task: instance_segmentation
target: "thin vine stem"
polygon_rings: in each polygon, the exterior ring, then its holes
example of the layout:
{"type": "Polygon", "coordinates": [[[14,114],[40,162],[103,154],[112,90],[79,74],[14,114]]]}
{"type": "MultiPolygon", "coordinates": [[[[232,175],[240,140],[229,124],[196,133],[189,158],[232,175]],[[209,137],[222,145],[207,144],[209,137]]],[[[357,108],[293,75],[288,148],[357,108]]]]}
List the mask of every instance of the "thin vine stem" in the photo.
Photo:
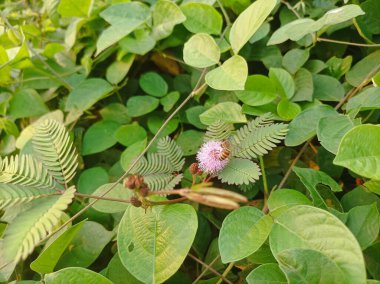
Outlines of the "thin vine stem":
{"type": "Polygon", "coordinates": [[[268,197],[269,196],[269,192],[267,180],[266,174],[264,161],[262,156],[259,157],[261,171],[262,173],[263,182],[264,194],[264,206],[266,206],[268,197]]]}
{"type": "Polygon", "coordinates": [[[231,21],[228,14],[220,0],[217,0],[218,5],[220,8],[225,19],[227,26],[230,26],[231,25],[231,21]]]}
{"type": "Polygon", "coordinates": [[[359,43],[344,41],[337,40],[320,37],[319,38],[318,36],[317,41],[322,42],[327,42],[339,44],[355,46],[364,47],[380,47],[380,44],[371,44],[359,43]]]}
{"type": "Polygon", "coordinates": [[[227,283],[232,284],[233,284],[232,282],[227,279],[221,274],[209,265],[201,260],[192,254],[190,253],[189,252],[188,256],[205,267],[216,275],[218,276],[227,283]]]}
{"type": "Polygon", "coordinates": [[[192,283],[192,284],[196,284],[205,274],[206,272],[210,270],[211,267],[212,269],[212,265],[216,263],[215,262],[220,258],[220,255],[217,255],[208,265],[208,266],[204,268],[204,269],[192,283]]]}
{"type": "Polygon", "coordinates": [[[228,274],[234,266],[235,264],[235,262],[233,262],[229,263],[229,264],[225,270],[222,275],[222,277],[220,277],[216,284],[221,284],[223,279],[225,281],[227,281],[223,278],[226,278],[228,274]]]}

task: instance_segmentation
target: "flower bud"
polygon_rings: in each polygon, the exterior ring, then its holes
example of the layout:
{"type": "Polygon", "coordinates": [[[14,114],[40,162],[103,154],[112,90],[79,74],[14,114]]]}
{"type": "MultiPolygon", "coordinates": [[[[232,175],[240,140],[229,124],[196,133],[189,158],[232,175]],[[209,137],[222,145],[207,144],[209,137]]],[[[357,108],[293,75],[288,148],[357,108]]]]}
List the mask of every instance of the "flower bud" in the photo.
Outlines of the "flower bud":
{"type": "Polygon", "coordinates": [[[132,196],[130,199],[131,206],[132,205],[136,207],[141,207],[142,203],[136,196],[132,196]]]}
{"type": "Polygon", "coordinates": [[[144,185],[140,190],[140,192],[141,196],[146,197],[148,195],[149,191],[149,189],[146,185],[145,183],[144,185]]]}
{"type": "Polygon", "coordinates": [[[140,189],[144,184],[144,178],[141,176],[135,176],[136,178],[135,185],[136,189],[140,189]]]}
{"type": "Polygon", "coordinates": [[[125,187],[132,190],[136,188],[136,176],[129,176],[128,178],[124,179],[124,184],[123,182],[124,187],[125,187]]]}
{"type": "Polygon", "coordinates": [[[189,168],[190,173],[193,175],[197,175],[199,168],[198,163],[192,163],[189,168]]]}

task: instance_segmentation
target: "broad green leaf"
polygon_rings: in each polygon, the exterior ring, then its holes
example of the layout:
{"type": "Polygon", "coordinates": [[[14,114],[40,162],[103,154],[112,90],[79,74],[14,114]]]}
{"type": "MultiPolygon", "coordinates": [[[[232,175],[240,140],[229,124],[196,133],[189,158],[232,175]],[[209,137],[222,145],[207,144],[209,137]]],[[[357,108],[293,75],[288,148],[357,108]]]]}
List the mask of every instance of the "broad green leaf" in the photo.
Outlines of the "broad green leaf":
{"type": "Polygon", "coordinates": [[[104,248],[111,240],[114,235],[115,234],[111,231],[106,230],[103,226],[98,223],[91,221],[87,221],[73,239],[69,247],[65,251],[59,260],[57,266],[58,269],[73,266],[87,267],[91,265],[98,257],[104,248]]]}
{"type": "Polygon", "coordinates": [[[284,284],[288,283],[286,278],[284,274],[276,263],[267,263],[269,264],[264,264],[259,266],[253,270],[249,273],[246,279],[248,284],[275,284],[273,283],[280,284],[284,284]]]}
{"type": "Polygon", "coordinates": [[[316,29],[316,25],[314,20],[306,18],[301,18],[284,25],[274,32],[270,38],[267,44],[269,45],[273,45],[282,43],[288,40],[297,41],[301,39],[306,35],[315,31],[316,29]]]}
{"type": "Polygon", "coordinates": [[[106,81],[102,79],[98,78],[90,78],[92,79],[87,79],[83,81],[72,90],[67,99],[65,107],[65,111],[74,110],[79,110],[84,111],[88,109],[100,100],[106,97],[112,90],[112,86],[106,81]]]}
{"type": "Polygon", "coordinates": [[[87,168],[80,174],[79,179],[77,184],[78,188],[78,192],[86,194],[91,194],[99,187],[104,184],[109,182],[109,177],[107,171],[103,168],[98,166],[98,167],[87,168]]]}
{"type": "MultiPolygon", "coordinates": [[[[121,184],[118,184],[114,187],[112,183],[106,183],[95,190],[92,195],[125,200],[129,201],[129,200],[133,193],[130,189],[126,188],[121,184]],[[108,191],[112,186],[113,189],[109,192],[104,195],[103,194],[108,191]]],[[[94,209],[100,212],[107,213],[113,213],[124,212],[128,208],[130,204],[121,202],[113,201],[102,200],[98,200],[93,206],[94,209]]],[[[94,201],[94,199],[90,199],[90,202],[94,201]]]]}
{"type": "Polygon", "coordinates": [[[116,253],[112,258],[108,264],[108,265],[106,269],[105,276],[109,279],[115,284],[142,284],[142,282],[141,282],[134,277],[133,276],[123,265],[120,260],[118,253],[116,253]]]}
{"type": "Polygon", "coordinates": [[[313,99],[314,86],[313,83],[313,77],[311,73],[306,69],[304,68],[300,68],[296,73],[294,77],[295,89],[295,93],[292,99],[293,102],[306,101],[312,101],[313,99]]]}
{"type": "Polygon", "coordinates": [[[363,184],[366,188],[372,192],[377,194],[380,195],[380,181],[372,180],[370,180],[368,181],[363,184]]]}
{"type": "Polygon", "coordinates": [[[60,15],[64,17],[88,17],[91,12],[92,7],[93,3],[93,0],[61,0],[59,3],[57,10],[60,15]]]}
{"type": "Polygon", "coordinates": [[[280,117],[286,120],[290,120],[297,116],[301,111],[302,111],[300,106],[297,104],[286,99],[281,99],[277,106],[277,112],[280,117]]]}
{"type": "Polygon", "coordinates": [[[310,108],[304,110],[293,119],[289,125],[289,130],[286,137],[285,142],[285,146],[296,146],[301,144],[311,138],[316,134],[317,127],[320,119],[324,117],[335,116],[337,112],[331,107],[326,105],[321,105],[310,108]]]}
{"type": "Polygon", "coordinates": [[[31,89],[22,89],[14,94],[9,102],[8,115],[15,119],[19,118],[23,118],[42,115],[48,112],[49,110],[45,104],[42,98],[35,90],[31,89]]]}
{"type": "Polygon", "coordinates": [[[358,206],[351,209],[348,213],[348,218],[346,222],[347,226],[355,236],[363,250],[370,246],[377,238],[379,234],[380,224],[380,218],[376,203],[371,204],[373,205],[368,205],[358,206]]]}
{"type": "Polygon", "coordinates": [[[269,73],[269,77],[271,80],[276,86],[278,93],[284,98],[286,98],[291,99],[293,96],[295,92],[295,85],[294,81],[292,77],[286,70],[279,68],[270,68],[269,73]]]}
{"type": "Polygon", "coordinates": [[[346,111],[356,110],[360,111],[365,110],[380,109],[380,87],[377,87],[373,88],[368,88],[361,92],[357,95],[350,99],[346,105],[346,111]]]}
{"type": "MultiPolygon", "coordinates": [[[[346,226],[332,214],[322,209],[304,205],[298,205],[289,209],[276,218],[270,236],[270,246],[277,260],[281,263],[281,256],[293,249],[304,249],[316,251],[321,254],[338,267],[344,277],[339,280],[343,283],[351,284],[362,284],[366,282],[366,271],[363,256],[359,245],[355,238],[346,226]]],[[[334,275],[325,275],[330,282],[334,279],[334,275]]],[[[305,261],[300,262],[305,266],[305,261]]]]}
{"type": "Polygon", "coordinates": [[[30,264],[30,268],[35,271],[41,274],[44,274],[53,272],[55,267],[59,260],[59,259],[71,242],[76,235],[81,229],[85,222],[83,221],[77,224],[76,224],[68,229],[64,232],[55,240],[47,247],[43,250],[37,258],[30,264]]]}
{"type": "Polygon", "coordinates": [[[174,91],[169,93],[168,94],[160,99],[160,104],[162,105],[165,112],[169,112],[175,105],[179,99],[180,98],[180,94],[178,91],[174,91]]]}
{"type": "Polygon", "coordinates": [[[222,17],[216,9],[210,5],[202,3],[197,3],[191,2],[181,6],[182,11],[186,17],[186,21],[182,23],[190,32],[195,33],[220,34],[222,29],[223,21],[222,17]]]}
{"type": "Polygon", "coordinates": [[[168,0],[158,0],[155,6],[152,17],[153,19],[153,26],[152,35],[155,40],[160,40],[167,37],[173,32],[174,26],[183,22],[187,19],[179,7],[173,2],[168,0]]]}
{"type": "Polygon", "coordinates": [[[143,140],[142,140],[133,144],[126,149],[122,154],[120,158],[120,162],[123,169],[126,171],[128,170],[130,166],[137,157],[144,149],[147,143],[147,140],[145,139],[143,140]]]}
{"type": "Polygon", "coordinates": [[[352,190],[348,192],[342,197],[341,202],[343,207],[345,211],[348,211],[353,208],[357,206],[366,205],[370,205],[374,203],[376,203],[378,207],[379,211],[380,209],[380,198],[375,194],[369,191],[363,186],[357,186],[352,190]]]}
{"type": "Polygon", "coordinates": [[[361,9],[359,5],[349,4],[351,5],[346,5],[329,11],[322,16],[317,22],[320,27],[319,29],[326,26],[335,25],[352,19],[360,15],[364,14],[363,10],[361,9]]]}
{"type": "Polygon", "coordinates": [[[380,242],[376,242],[376,243],[368,248],[364,251],[364,255],[366,263],[366,266],[370,275],[374,278],[376,279],[380,279],[380,268],[379,270],[380,264],[380,242]]]}
{"type": "Polygon", "coordinates": [[[118,142],[125,146],[129,146],[133,144],[146,138],[147,134],[144,128],[139,125],[135,123],[127,125],[126,125],[119,127],[115,133],[115,137],[118,142]]]}
{"type": "Polygon", "coordinates": [[[277,2],[274,0],[258,0],[252,4],[240,14],[233,24],[230,32],[229,39],[233,50],[235,54],[238,54],[240,50],[248,41],[260,27],[271,12],[274,8],[277,2]]]}
{"type": "Polygon", "coordinates": [[[185,43],[183,51],[183,58],[185,62],[189,65],[194,67],[203,68],[211,66],[218,63],[220,58],[220,50],[214,39],[209,35],[204,33],[200,33],[193,36],[185,43]]]}
{"type": "Polygon", "coordinates": [[[319,20],[315,21],[311,19],[304,18],[296,20],[286,24],[276,31],[273,34],[268,42],[268,45],[278,44],[283,42],[289,39],[293,41],[297,41],[303,38],[305,35],[319,31],[328,26],[337,24],[342,23],[360,15],[363,15],[364,13],[358,5],[347,5],[329,11],[320,18],[319,20]]]}
{"type": "Polygon", "coordinates": [[[248,67],[247,63],[244,58],[238,55],[234,55],[223,63],[222,65],[208,72],[205,77],[206,82],[211,88],[219,90],[244,90],[245,83],[248,75],[248,67]]]}
{"type": "Polygon", "coordinates": [[[224,219],[222,227],[220,231],[219,240],[219,246],[222,262],[227,263],[240,260],[250,255],[259,249],[267,239],[273,225],[273,220],[271,216],[265,215],[258,209],[254,207],[243,207],[232,212],[224,219]]]}
{"type": "Polygon", "coordinates": [[[140,87],[142,88],[144,92],[152,96],[157,97],[162,97],[166,94],[168,90],[168,86],[166,82],[158,73],[154,72],[147,72],[140,77],[139,82],[140,87]]]}
{"type": "Polygon", "coordinates": [[[130,54],[126,56],[126,58],[120,61],[116,61],[114,62],[107,68],[106,73],[106,77],[108,81],[112,84],[116,84],[120,83],[127,74],[129,71],[134,61],[135,57],[133,54],[130,54]]]}
{"type": "Polygon", "coordinates": [[[111,147],[117,143],[115,136],[116,132],[120,126],[119,124],[113,121],[102,120],[95,123],[89,127],[84,136],[83,141],[82,148],[82,152],[81,150],[82,155],[88,155],[101,152],[111,147]]]}
{"type": "Polygon", "coordinates": [[[246,159],[236,158],[232,158],[223,170],[218,173],[218,178],[224,183],[241,185],[242,184],[248,184],[254,182],[259,179],[261,173],[258,165],[250,160],[246,159]]]}
{"type": "Polygon", "coordinates": [[[268,207],[271,212],[276,210],[277,209],[286,206],[284,207],[289,207],[297,205],[311,205],[311,202],[305,195],[298,191],[290,189],[281,189],[273,191],[272,191],[268,199],[268,207]]]}
{"type": "Polygon", "coordinates": [[[334,56],[335,57],[330,58],[326,63],[330,74],[337,79],[339,79],[350,70],[352,62],[352,56],[347,56],[344,58],[338,58],[334,56]]]}
{"type": "Polygon", "coordinates": [[[120,258],[123,264],[132,275],[141,281],[147,283],[162,283],[175,273],[179,268],[184,260],[190,248],[195,236],[197,229],[197,217],[195,211],[190,205],[184,204],[171,204],[173,205],[155,206],[146,212],[142,208],[129,207],[125,213],[119,225],[118,237],[118,246],[120,258]]]}
{"type": "Polygon", "coordinates": [[[183,132],[178,136],[178,137],[176,141],[179,147],[182,149],[184,156],[188,156],[195,155],[198,151],[203,142],[204,137],[204,133],[199,131],[193,130],[188,130],[183,132]]]}
{"type": "Polygon", "coordinates": [[[376,125],[371,125],[363,125],[357,126],[345,134],[339,146],[338,152],[334,160],[334,164],[345,167],[362,176],[377,180],[380,180],[380,148],[378,142],[380,139],[380,126],[376,125]]]}
{"type": "Polygon", "coordinates": [[[127,103],[127,107],[128,115],[132,117],[137,117],[142,116],[151,112],[155,110],[159,105],[159,100],[156,98],[149,96],[133,96],[128,99],[127,103]]]}
{"type": "Polygon", "coordinates": [[[120,103],[111,103],[99,110],[101,116],[102,116],[103,120],[109,120],[114,121],[120,124],[125,124],[130,123],[131,119],[128,115],[126,106],[120,103]]]}
{"type": "Polygon", "coordinates": [[[328,283],[332,284],[341,282],[345,277],[339,266],[327,256],[320,252],[312,249],[294,248],[292,249],[288,249],[281,252],[277,255],[280,267],[285,274],[290,283],[309,283],[307,284],[328,283]]]}
{"type": "Polygon", "coordinates": [[[357,18],[357,22],[361,25],[359,26],[364,26],[367,31],[373,34],[380,34],[380,23],[378,15],[378,11],[380,11],[380,2],[376,0],[368,0],[361,3],[360,6],[366,14],[357,18]]]}
{"type": "Polygon", "coordinates": [[[210,125],[218,121],[221,121],[229,123],[243,123],[248,121],[243,113],[242,115],[242,110],[240,105],[236,103],[232,102],[224,102],[216,105],[207,110],[200,115],[200,121],[206,125],[210,125]]]}
{"type": "Polygon", "coordinates": [[[327,210],[331,207],[335,208],[339,211],[343,211],[341,206],[339,202],[333,193],[342,191],[342,190],[335,180],[323,172],[305,168],[294,167],[294,171],[308,190],[313,201],[314,206],[327,210]],[[328,188],[322,187],[317,186],[322,185],[329,187],[328,188]]]}
{"type": "Polygon", "coordinates": [[[282,60],[282,64],[285,69],[292,74],[294,74],[305,64],[309,57],[309,50],[307,49],[303,50],[299,49],[291,49],[291,50],[287,52],[284,56],[282,60]]]}
{"type": "Polygon", "coordinates": [[[352,69],[347,73],[346,74],[346,78],[347,82],[351,84],[352,86],[357,87],[361,84],[367,80],[369,81],[370,80],[372,76],[376,74],[376,72],[380,70],[380,50],[377,50],[362,59],[352,67],[352,69]]]}
{"type": "MultiPolygon", "coordinates": [[[[150,115],[147,122],[149,130],[154,134],[156,134],[164,122],[165,121],[165,117],[161,115],[157,114],[152,114],[154,115],[150,115]]],[[[173,117],[168,123],[161,133],[160,136],[161,137],[167,136],[174,132],[178,127],[179,123],[179,121],[178,117],[173,117]]]]}
{"type": "Polygon", "coordinates": [[[318,139],[323,147],[327,150],[336,155],[341,140],[346,133],[355,126],[355,122],[351,120],[349,116],[343,115],[338,115],[336,116],[332,116],[321,118],[319,121],[317,131],[318,139]]]}
{"type": "Polygon", "coordinates": [[[267,36],[270,31],[270,24],[268,22],[264,22],[259,28],[249,40],[250,43],[252,44],[259,41],[267,36]]]}
{"type": "Polygon", "coordinates": [[[9,59],[9,57],[7,53],[5,48],[1,45],[0,48],[0,64],[2,68],[0,70],[0,83],[3,85],[7,84],[11,80],[11,76],[10,73],[12,68],[8,65],[9,59]]]}
{"type": "Polygon", "coordinates": [[[78,267],[69,267],[50,274],[45,275],[44,279],[44,283],[49,284],[68,284],[66,283],[75,284],[84,284],[82,283],[91,284],[113,284],[112,282],[100,274],[90,270],[84,268],[78,267]]]}
{"type": "Polygon", "coordinates": [[[235,93],[240,100],[244,103],[251,106],[257,106],[264,105],[271,102],[276,98],[277,94],[276,87],[274,83],[267,77],[263,75],[251,75],[250,77],[249,75],[245,84],[245,91],[236,91],[235,93]]]}
{"type": "Polygon", "coordinates": [[[205,129],[208,127],[200,121],[200,115],[208,109],[202,105],[198,105],[200,106],[195,106],[190,108],[186,110],[186,117],[189,123],[196,127],[200,129],[205,129]]]}
{"type": "Polygon", "coordinates": [[[344,97],[345,91],[342,85],[336,78],[329,76],[325,75],[315,74],[314,76],[313,74],[313,79],[314,91],[313,98],[315,98],[322,101],[333,101],[337,102],[339,101],[344,97]]]}
{"type": "Polygon", "coordinates": [[[125,37],[118,42],[119,45],[123,51],[129,52],[140,55],[144,55],[153,49],[156,44],[155,38],[151,37],[149,30],[141,29],[139,30],[134,31],[133,36],[129,35],[125,37]]]}
{"type": "Polygon", "coordinates": [[[102,32],[102,33],[99,37],[97,43],[97,49],[96,53],[97,55],[104,50],[115,43],[122,39],[141,25],[146,22],[150,14],[149,8],[145,5],[139,2],[130,2],[128,3],[120,3],[112,5],[100,13],[100,16],[109,23],[112,25],[102,32]]]}

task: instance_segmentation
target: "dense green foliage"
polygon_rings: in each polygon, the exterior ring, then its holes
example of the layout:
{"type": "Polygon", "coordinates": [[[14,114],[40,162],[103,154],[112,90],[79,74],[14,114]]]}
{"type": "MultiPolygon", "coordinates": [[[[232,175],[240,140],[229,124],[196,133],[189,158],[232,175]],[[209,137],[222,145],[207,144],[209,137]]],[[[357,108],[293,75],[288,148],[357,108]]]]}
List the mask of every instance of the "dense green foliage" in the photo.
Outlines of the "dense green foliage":
{"type": "Polygon", "coordinates": [[[0,0],[0,282],[33,283],[222,283],[336,283],[359,284],[380,282],[380,145],[380,0],[145,0],[44,0],[22,1],[0,0]]]}

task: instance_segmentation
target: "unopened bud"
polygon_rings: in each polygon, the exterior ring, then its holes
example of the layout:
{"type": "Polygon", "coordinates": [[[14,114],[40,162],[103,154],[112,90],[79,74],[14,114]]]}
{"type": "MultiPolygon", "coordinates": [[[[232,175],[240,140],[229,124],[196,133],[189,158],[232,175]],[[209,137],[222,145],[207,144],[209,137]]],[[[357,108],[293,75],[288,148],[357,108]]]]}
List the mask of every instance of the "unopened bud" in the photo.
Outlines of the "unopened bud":
{"type": "Polygon", "coordinates": [[[135,185],[137,189],[141,189],[139,188],[143,187],[144,183],[144,178],[141,176],[136,176],[136,178],[135,185]]]}
{"type": "Polygon", "coordinates": [[[128,178],[124,179],[124,184],[123,182],[124,187],[125,187],[132,190],[136,188],[136,176],[129,176],[128,178]]]}
{"type": "Polygon", "coordinates": [[[199,168],[198,163],[192,163],[189,168],[190,173],[193,175],[197,175],[197,174],[199,170],[199,168]]]}
{"type": "Polygon", "coordinates": [[[149,188],[146,186],[145,186],[141,188],[140,191],[141,196],[146,197],[147,196],[149,192],[149,188]]]}
{"type": "Polygon", "coordinates": [[[141,207],[142,203],[136,196],[132,196],[130,199],[131,206],[132,205],[136,207],[141,207]]]}

